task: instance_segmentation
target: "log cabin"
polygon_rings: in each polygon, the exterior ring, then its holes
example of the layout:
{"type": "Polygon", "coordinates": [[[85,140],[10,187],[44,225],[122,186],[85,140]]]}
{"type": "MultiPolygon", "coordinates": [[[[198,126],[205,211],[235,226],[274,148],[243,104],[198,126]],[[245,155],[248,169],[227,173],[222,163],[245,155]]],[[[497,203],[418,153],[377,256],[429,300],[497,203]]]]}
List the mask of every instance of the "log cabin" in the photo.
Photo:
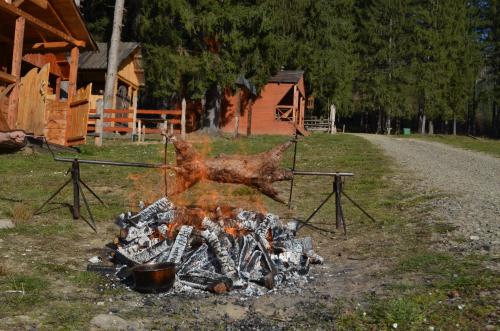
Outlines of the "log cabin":
{"type": "Polygon", "coordinates": [[[91,86],[78,90],[77,83],[79,54],[83,50],[95,50],[97,46],[86,26],[80,11],[73,0],[0,0],[0,20],[2,24],[0,28],[0,75],[0,130],[22,130],[31,135],[45,137],[49,142],[66,146],[72,146],[85,143],[91,86]]]}
{"type": "Polygon", "coordinates": [[[270,78],[255,100],[251,99],[248,93],[242,90],[233,95],[226,94],[225,100],[222,111],[222,116],[221,131],[228,133],[235,132],[236,120],[236,110],[240,109],[238,132],[239,134],[288,135],[293,135],[297,131],[305,136],[307,132],[304,128],[304,115],[306,107],[306,95],[304,83],[304,72],[300,70],[283,70],[270,78]]]}
{"type": "MultiPolygon", "coordinates": [[[[117,129],[121,132],[131,132],[134,127],[134,123],[137,116],[138,90],[145,85],[144,71],[142,67],[142,61],[141,44],[134,42],[120,42],[118,50],[118,65],[114,96],[112,102],[112,109],[118,112],[107,114],[104,115],[115,118],[117,129]],[[125,112],[117,113],[122,110],[130,110],[130,112],[125,112]],[[119,127],[128,128],[128,131],[119,127]]],[[[90,98],[90,103],[91,113],[95,113],[97,107],[97,103],[102,103],[108,60],[108,43],[97,43],[98,50],[94,51],[89,51],[81,53],[79,59],[78,86],[82,88],[92,83],[92,94],[90,98]]],[[[95,131],[95,120],[89,119],[89,131],[95,131]]],[[[111,122],[104,122],[105,126],[111,122]]]]}

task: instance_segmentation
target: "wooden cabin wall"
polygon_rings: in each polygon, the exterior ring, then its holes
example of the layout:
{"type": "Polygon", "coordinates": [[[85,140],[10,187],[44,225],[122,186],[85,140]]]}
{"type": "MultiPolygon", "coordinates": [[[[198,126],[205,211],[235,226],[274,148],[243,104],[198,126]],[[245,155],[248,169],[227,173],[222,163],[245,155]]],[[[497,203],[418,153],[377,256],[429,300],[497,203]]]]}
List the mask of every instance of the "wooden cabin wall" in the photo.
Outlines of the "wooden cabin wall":
{"type": "Polygon", "coordinates": [[[131,55],[122,63],[117,73],[118,77],[134,87],[135,88],[137,88],[143,84],[140,77],[139,76],[136,71],[136,70],[140,69],[135,66],[134,56],[132,55],[131,55]]]}
{"type": "MultiPolygon", "coordinates": [[[[294,125],[290,122],[275,120],[275,108],[284,96],[293,88],[294,84],[285,84],[269,83],[263,87],[259,97],[255,101],[252,106],[252,134],[275,135],[292,135],[295,131],[294,125]]],[[[223,132],[230,133],[234,132],[235,121],[234,116],[236,108],[237,96],[227,95],[226,100],[227,103],[221,128],[223,132]]],[[[243,135],[246,135],[247,125],[248,104],[240,115],[239,128],[238,132],[243,135]]]]}

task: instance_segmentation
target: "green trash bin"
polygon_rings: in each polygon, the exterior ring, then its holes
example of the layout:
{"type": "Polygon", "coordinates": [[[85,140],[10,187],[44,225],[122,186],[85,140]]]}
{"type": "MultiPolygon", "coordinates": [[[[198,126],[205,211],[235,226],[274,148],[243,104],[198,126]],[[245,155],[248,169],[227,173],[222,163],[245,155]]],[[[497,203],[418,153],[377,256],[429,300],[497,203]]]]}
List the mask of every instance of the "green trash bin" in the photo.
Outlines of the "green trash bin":
{"type": "Polygon", "coordinates": [[[411,134],[411,129],[409,128],[403,128],[403,135],[408,136],[411,134]]]}

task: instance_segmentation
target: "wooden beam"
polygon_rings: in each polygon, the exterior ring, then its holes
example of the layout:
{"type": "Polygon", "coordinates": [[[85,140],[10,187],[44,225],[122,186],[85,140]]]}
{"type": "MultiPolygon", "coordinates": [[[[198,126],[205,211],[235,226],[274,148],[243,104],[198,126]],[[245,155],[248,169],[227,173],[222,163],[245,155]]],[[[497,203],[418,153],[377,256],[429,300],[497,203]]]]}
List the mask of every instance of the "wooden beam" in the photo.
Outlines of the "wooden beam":
{"type": "Polygon", "coordinates": [[[25,1],[23,0],[15,0],[12,4],[17,7],[18,7],[25,1]]]}
{"type": "MultiPolygon", "coordinates": [[[[19,99],[19,85],[21,78],[21,68],[23,47],[25,26],[25,17],[18,17],[16,20],[13,50],[12,63],[11,74],[16,78],[16,84],[13,89],[9,99],[8,114],[8,119],[7,117],[8,124],[11,129],[15,129],[16,123],[19,99]]],[[[0,1],[0,4],[4,4],[5,2],[0,1]]]]}
{"type": "Polygon", "coordinates": [[[16,83],[16,77],[12,75],[0,70],[0,81],[3,81],[9,83],[16,83]]]}
{"type": "Polygon", "coordinates": [[[23,17],[27,22],[35,27],[69,42],[74,45],[80,47],[85,47],[85,42],[77,39],[65,33],[60,30],[55,28],[35,17],[20,9],[15,6],[4,1],[0,1],[0,10],[18,16],[23,17]]]}
{"type": "Polygon", "coordinates": [[[48,0],[28,0],[31,2],[40,7],[44,9],[46,9],[48,4],[49,4],[48,0]]]}
{"type": "Polygon", "coordinates": [[[71,50],[70,68],[68,92],[68,99],[71,104],[71,102],[76,92],[77,88],[77,73],[78,69],[79,51],[78,47],[73,47],[71,50]]]}
{"type": "Polygon", "coordinates": [[[70,35],[71,34],[69,30],[62,20],[61,19],[59,14],[57,10],[53,7],[51,3],[48,3],[48,7],[49,9],[56,18],[59,23],[66,33],[70,35]]]}
{"type": "Polygon", "coordinates": [[[32,47],[32,49],[36,50],[51,49],[64,48],[70,45],[68,42],[64,41],[59,41],[57,42],[47,42],[35,43],[32,47]]]}

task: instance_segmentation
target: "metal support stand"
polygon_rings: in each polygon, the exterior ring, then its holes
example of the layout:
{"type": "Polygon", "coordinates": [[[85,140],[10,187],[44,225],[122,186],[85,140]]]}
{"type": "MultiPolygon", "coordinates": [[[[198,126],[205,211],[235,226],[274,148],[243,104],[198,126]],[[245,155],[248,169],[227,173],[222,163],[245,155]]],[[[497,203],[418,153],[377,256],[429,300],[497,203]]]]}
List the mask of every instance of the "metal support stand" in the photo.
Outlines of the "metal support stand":
{"type": "Polygon", "coordinates": [[[82,218],[96,233],[97,231],[95,221],[89,205],[84,192],[83,188],[86,188],[100,203],[105,204],[101,198],[84,182],[80,179],[80,163],[78,159],[73,159],[71,168],[70,168],[67,173],[71,173],[71,178],[67,180],[64,184],[51,195],[49,199],[42,204],[35,212],[35,215],[39,214],[42,209],[51,201],[71,182],[73,187],[73,204],[71,208],[73,219],[76,220],[82,218]],[[82,216],[80,210],[81,206],[80,199],[80,195],[83,200],[85,206],[89,216],[89,220],[87,220],[82,216]]]}
{"type": "Polygon", "coordinates": [[[311,176],[334,177],[332,188],[332,192],[320,204],[311,214],[306,220],[296,220],[300,223],[297,229],[298,232],[302,227],[307,226],[319,231],[330,232],[330,231],[316,226],[309,223],[311,220],[324,205],[335,195],[335,208],[336,230],[342,228],[345,236],[347,236],[346,224],[343,212],[341,196],[344,195],[353,205],[364,213],[368,218],[376,223],[375,219],[343,191],[343,183],[342,181],[343,177],[350,177],[355,175],[353,173],[341,172],[304,171],[296,170],[297,151],[298,139],[297,132],[293,138],[294,145],[293,163],[291,170],[293,174],[291,181],[288,204],[288,208],[292,209],[292,195],[294,183],[294,177],[298,175],[303,176],[311,176]]]}

